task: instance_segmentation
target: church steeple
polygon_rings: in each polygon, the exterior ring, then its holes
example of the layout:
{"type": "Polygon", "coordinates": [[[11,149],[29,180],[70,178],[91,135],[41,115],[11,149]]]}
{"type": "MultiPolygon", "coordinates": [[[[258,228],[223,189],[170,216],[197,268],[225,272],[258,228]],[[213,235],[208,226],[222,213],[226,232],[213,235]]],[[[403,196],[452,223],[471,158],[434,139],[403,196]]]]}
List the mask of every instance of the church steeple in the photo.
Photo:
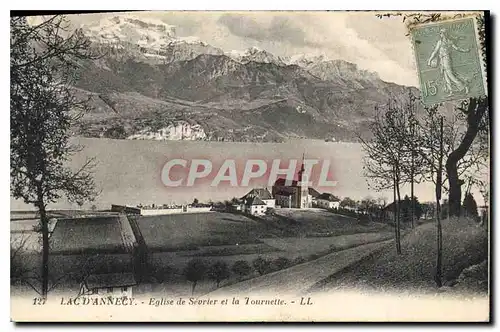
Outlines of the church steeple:
{"type": "Polygon", "coordinates": [[[305,156],[305,152],[304,151],[302,161],[301,168],[298,173],[298,181],[301,182],[302,180],[303,174],[305,170],[304,165],[305,156]]]}
{"type": "Polygon", "coordinates": [[[303,174],[305,173],[305,151],[303,154],[301,169],[298,173],[298,204],[299,208],[306,208],[310,207],[309,197],[308,192],[309,192],[308,185],[309,180],[307,174],[303,174]]]}

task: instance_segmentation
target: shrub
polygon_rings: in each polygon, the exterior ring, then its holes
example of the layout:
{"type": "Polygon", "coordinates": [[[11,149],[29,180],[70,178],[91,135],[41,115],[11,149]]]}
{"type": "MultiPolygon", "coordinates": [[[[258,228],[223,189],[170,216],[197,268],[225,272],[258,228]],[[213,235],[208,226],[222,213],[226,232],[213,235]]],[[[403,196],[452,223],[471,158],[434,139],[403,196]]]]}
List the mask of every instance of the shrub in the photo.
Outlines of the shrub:
{"type": "Polygon", "coordinates": [[[187,280],[193,283],[192,288],[192,294],[194,294],[194,292],[197,282],[203,279],[207,270],[206,264],[201,260],[199,259],[194,259],[190,261],[189,261],[187,265],[184,270],[184,275],[186,279],[187,280]]]}
{"type": "Polygon", "coordinates": [[[259,257],[254,260],[253,260],[252,264],[255,270],[261,275],[268,273],[271,271],[271,262],[261,257],[259,257]]]}
{"type": "Polygon", "coordinates": [[[307,261],[306,260],[306,259],[301,256],[297,257],[294,259],[292,264],[295,265],[301,264],[307,261]]]}
{"type": "Polygon", "coordinates": [[[239,260],[234,263],[232,267],[232,271],[240,277],[240,278],[250,273],[252,269],[248,262],[243,260],[239,260]]]}
{"type": "Polygon", "coordinates": [[[210,267],[208,271],[208,277],[216,282],[217,288],[219,287],[221,281],[227,279],[230,275],[230,271],[227,263],[222,261],[218,261],[213,264],[210,267]]]}
{"type": "Polygon", "coordinates": [[[163,283],[166,281],[171,279],[175,273],[175,269],[173,267],[166,265],[167,266],[157,265],[150,265],[149,267],[150,275],[155,281],[159,283],[163,283]]]}
{"type": "Polygon", "coordinates": [[[290,266],[290,262],[291,263],[289,259],[285,257],[279,257],[273,261],[273,265],[275,266],[276,270],[281,270],[286,268],[290,266]]]}

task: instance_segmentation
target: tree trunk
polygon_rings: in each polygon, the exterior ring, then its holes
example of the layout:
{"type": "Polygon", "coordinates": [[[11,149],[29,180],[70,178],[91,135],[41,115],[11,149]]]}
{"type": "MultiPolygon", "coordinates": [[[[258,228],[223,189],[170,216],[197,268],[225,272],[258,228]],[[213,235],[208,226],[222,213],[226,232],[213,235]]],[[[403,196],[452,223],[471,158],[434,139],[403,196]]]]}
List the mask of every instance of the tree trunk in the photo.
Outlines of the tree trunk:
{"type": "Polygon", "coordinates": [[[462,140],[457,148],[451,152],[447,159],[445,167],[448,176],[449,190],[449,206],[448,210],[450,216],[460,216],[461,212],[461,186],[462,184],[458,176],[458,163],[465,156],[477,135],[479,131],[479,126],[482,119],[486,112],[488,106],[486,98],[482,99],[470,98],[467,111],[467,130],[462,140]]]}
{"type": "Polygon", "coordinates": [[[415,211],[414,196],[414,191],[415,163],[414,159],[415,151],[414,143],[415,139],[415,127],[416,126],[412,125],[411,132],[411,136],[412,140],[411,145],[411,166],[410,170],[411,184],[411,227],[414,228],[415,211]]]}
{"type": "Polygon", "coordinates": [[[397,233],[397,253],[401,255],[401,240],[400,231],[401,215],[401,211],[400,204],[399,204],[401,200],[399,184],[399,176],[397,176],[396,188],[397,196],[397,205],[396,203],[397,217],[396,227],[397,233]]]}
{"type": "Polygon", "coordinates": [[[413,157],[413,153],[412,151],[412,156],[411,175],[411,227],[414,228],[415,212],[415,208],[414,189],[414,171],[413,167],[414,167],[413,157]]]}
{"type": "Polygon", "coordinates": [[[449,163],[450,159],[449,157],[446,164],[446,169],[448,177],[449,188],[448,209],[448,214],[451,216],[461,216],[461,184],[459,179],[458,172],[457,163],[453,162],[449,163]]]}
{"type": "Polygon", "coordinates": [[[42,235],[42,290],[41,294],[43,298],[47,298],[48,289],[49,259],[49,237],[48,220],[46,211],[43,202],[39,206],[39,210],[41,223],[42,235]]]}
{"type": "Polygon", "coordinates": [[[436,269],[434,279],[438,287],[442,287],[442,234],[441,215],[440,217],[441,211],[440,202],[438,196],[436,196],[436,204],[437,202],[436,211],[436,215],[437,233],[436,237],[437,241],[437,250],[436,265],[436,269]]]}
{"type": "Polygon", "coordinates": [[[400,213],[399,202],[400,198],[399,185],[398,167],[394,165],[394,193],[393,191],[394,197],[394,209],[395,229],[396,249],[398,254],[401,254],[400,231],[400,213]]]}
{"type": "Polygon", "coordinates": [[[396,180],[395,168],[394,166],[393,183],[393,201],[394,207],[393,205],[394,222],[395,242],[396,246],[396,250],[399,254],[399,242],[398,238],[397,219],[397,205],[396,180]]]}
{"type": "Polygon", "coordinates": [[[442,237],[441,212],[441,208],[440,204],[442,188],[443,156],[443,119],[441,116],[440,123],[440,148],[438,160],[438,170],[436,178],[436,213],[437,235],[436,233],[437,245],[436,270],[434,278],[437,286],[440,287],[442,286],[442,237]]]}
{"type": "Polygon", "coordinates": [[[195,288],[197,284],[197,281],[194,281],[192,285],[192,295],[194,295],[195,288]]]}

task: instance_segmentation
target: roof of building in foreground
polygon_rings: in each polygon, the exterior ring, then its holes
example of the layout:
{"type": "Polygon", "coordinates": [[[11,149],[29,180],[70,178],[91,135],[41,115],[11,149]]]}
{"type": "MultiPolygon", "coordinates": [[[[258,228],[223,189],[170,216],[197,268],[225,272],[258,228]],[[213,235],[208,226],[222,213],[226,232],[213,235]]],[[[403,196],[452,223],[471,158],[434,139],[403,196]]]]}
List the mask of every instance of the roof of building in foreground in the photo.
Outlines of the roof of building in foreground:
{"type": "Polygon", "coordinates": [[[272,195],[271,194],[267,188],[255,188],[250,191],[244,196],[241,198],[244,199],[252,197],[257,197],[263,200],[273,199],[272,195]]]}
{"type": "Polygon", "coordinates": [[[320,195],[320,193],[315,189],[311,187],[309,187],[308,190],[309,195],[310,195],[315,198],[319,197],[320,195]]]}
{"type": "Polygon", "coordinates": [[[133,273],[105,273],[103,274],[93,274],[88,276],[85,282],[88,289],[104,288],[111,287],[120,287],[133,286],[137,284],[133,273]]]}
{"type": "Polygon", "coordinates": [[[104,216],[92,216],[76,218],[66,218],[58,220],[50,239],[51,243],[51,254],[83,254],[87,253],[91,254],[110,253],[128,253],[128,248],[124,240],[123,232],[125,231],[120,223],[118,215],[114,215],[104,216]]]}
{"type": "Polygon", "coordinates": [[[267,204],[258,197],[254,196],[251,197],[245,200],[245,205],[250,206],[261,205],[265,205],[267,204]]]}
{"type": "Polygon", "coordinates": [[[317,199],[326,200],[332,202],[339,202],[340,200],[339,198],[334,195],[330,193],[323,193],[317,197],[317,199]]]}

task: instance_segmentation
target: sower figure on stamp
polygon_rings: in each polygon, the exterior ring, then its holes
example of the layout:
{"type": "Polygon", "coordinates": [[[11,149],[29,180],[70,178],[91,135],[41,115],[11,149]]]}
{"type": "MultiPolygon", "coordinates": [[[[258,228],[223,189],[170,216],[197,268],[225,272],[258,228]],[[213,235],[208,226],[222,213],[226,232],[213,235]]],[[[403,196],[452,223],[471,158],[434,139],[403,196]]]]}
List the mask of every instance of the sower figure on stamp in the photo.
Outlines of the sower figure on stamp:
{"type": "Polygon", "coordinates": [[[451,47],[457,51],[466,53],[470,51],[469,49],[465,49],[458,47],[448,35],[446,29],[440,29],[440,38],[428,60],[427,64],[431,67],[435,67],[440,66],[440,71],[443,77],[445,85],[444,87],[449,96],[454,93],[453,86],[454,84],[456,88],[455,91],[464,91],[467,95],[469,89],[464,80],[460,79],[454,71],[451,56],[451,47]]]}

